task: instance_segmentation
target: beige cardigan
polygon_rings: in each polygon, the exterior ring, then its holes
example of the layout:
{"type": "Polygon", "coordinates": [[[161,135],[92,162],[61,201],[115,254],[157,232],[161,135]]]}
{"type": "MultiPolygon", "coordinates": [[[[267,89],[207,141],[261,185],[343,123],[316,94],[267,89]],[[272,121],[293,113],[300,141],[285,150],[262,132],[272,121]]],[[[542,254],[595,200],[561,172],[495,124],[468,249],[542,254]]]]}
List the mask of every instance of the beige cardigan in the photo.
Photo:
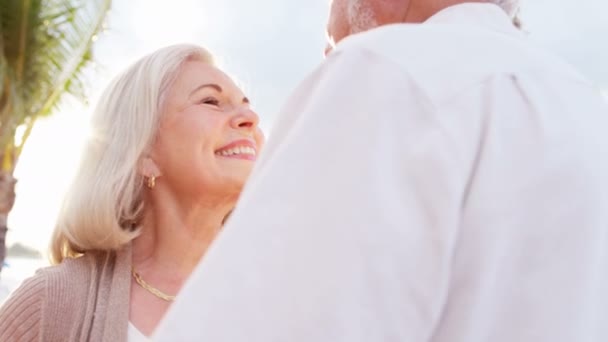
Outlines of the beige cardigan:
{"type": "Polygon", "coordinates": [[[82,257],[66,260],[59,265],[40,269],[33,277],[26,280],[7,300],[0,309],[0,341],[107,341],[118,342],[127,340],[131,275],[131,251],[129,246],[117,252],[101,252],[87,253],[82,257]]]}

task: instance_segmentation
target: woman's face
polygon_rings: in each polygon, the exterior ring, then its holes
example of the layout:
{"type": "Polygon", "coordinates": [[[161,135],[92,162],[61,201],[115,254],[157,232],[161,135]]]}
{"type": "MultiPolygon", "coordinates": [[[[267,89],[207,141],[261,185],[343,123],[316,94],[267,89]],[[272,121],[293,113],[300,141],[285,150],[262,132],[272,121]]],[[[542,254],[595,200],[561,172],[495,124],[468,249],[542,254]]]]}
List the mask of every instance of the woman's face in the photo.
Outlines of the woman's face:
{"type": "Polygon", "coordinates": [[[193,60],[185,63],[167,94],[158,137],[154,145],[151,157],[159,172],[157,184],[169,187],[171,191],[181,196],[206,196],[237,197],[252,169],[255,161],[264,141],[264,137],[258,126],[259,117],[251,108],[248,100],[242,92],[228,76],[215,67],[200,61],[193,60]]]}

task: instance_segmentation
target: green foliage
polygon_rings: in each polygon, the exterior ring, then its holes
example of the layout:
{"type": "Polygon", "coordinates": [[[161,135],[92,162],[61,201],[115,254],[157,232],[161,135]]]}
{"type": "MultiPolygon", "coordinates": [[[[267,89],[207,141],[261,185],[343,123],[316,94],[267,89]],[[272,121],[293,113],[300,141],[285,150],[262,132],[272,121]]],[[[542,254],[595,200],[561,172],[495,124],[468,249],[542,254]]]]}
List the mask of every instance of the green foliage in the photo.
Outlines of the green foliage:
{"type": "Polygon", "coordinates": [[[2,171],[12,173],[23,146],[36,119],[53,113],[64,94],[71,94],[79,98],[85,98],[84,71],[92,57],[92,46],[103,25],[104,20],[112,0],[0,0],[0,154],[2,162],[2,171]],[[19,126],[23,133],[23,138],[15,141],[19,126]]]}

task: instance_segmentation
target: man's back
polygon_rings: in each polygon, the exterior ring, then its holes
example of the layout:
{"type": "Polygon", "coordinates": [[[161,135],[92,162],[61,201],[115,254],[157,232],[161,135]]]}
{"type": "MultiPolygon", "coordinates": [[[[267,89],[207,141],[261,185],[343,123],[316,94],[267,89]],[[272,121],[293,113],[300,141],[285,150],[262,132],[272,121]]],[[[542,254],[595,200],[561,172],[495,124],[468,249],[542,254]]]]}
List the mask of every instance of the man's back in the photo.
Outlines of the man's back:
{"type": "Polygon", "coordinates": [[[608,110],[597,89],[562,62],[528,44],[520,32],[506,24],[507,18],[501,12],[494,22],[484,15],[467,18],[471,26],[451,25],[453,19],[476,12],[458,13],[465,7],[476,7],[480,5],[464,5],[448,9],[423,25],[398,25],[385,27],[351,38],[339,48],[337,53],[359,49],[395,64],[395,68],[410,75],[410,79],[434,109],[433,117],[442,134],[453,141],[450,153],[457,155],[466,169],[460,220],[456,235],[444,308],[432,341],[589,341],[608,336],[608,164],[608,110]]]}
{"type": "Polygon", "coordinates": [[[608,276],[608,134],[608,113],[604,102],[590,84],[559,61],[531,47],[496,6],[469,3],[444,10],[424,24],[388,26],[343,40],[324,65],[302,83],[285,107],[248,186],[229,223],[179,298],[164,325],[160,340],[267,341],[428,341],[443,342],[608,341],[608,276]],[[196,322],[183,324],[191,316],[196,322]]]}
{"type": "Polygon", "coordinates": [[[608,335],[608,160],[608,112],[596,89],[564,64],[527,44],[520,33],[513,28],[511,32],[500,30],[508,26],[494,22],[483,30],[476,27],[475,18],[469,18],[472,27],[450,26],[452,18],[444,12],[423,26],[400,25],[382,28],[357,37],[343,45],[344,49],[365,49],[389,59],[408,73],[435,109],[434,119],[454,144],[451,152],[459,156],[466,166],[462,208],[450,271],[449,288],[445,296],[445,305],[432,341],[595,341],[608,335]],[[443,38],[446,44],[435,44],[443,38]]]}

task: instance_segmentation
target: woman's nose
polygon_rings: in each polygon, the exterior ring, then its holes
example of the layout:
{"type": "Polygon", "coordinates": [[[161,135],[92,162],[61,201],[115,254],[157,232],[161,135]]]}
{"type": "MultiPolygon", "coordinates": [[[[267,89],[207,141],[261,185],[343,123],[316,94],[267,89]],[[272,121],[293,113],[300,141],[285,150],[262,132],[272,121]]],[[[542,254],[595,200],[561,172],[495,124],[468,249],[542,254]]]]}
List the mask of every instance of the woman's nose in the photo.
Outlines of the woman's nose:
{"type": "Polygon", "coordinates": [[[231,122],[233,128],[240,130],[244,130],[252,132],[256,130],[259,122],[259,118],[257,114],[253,110],[249,108],[241,108],[233,118],[231,122]]]}

